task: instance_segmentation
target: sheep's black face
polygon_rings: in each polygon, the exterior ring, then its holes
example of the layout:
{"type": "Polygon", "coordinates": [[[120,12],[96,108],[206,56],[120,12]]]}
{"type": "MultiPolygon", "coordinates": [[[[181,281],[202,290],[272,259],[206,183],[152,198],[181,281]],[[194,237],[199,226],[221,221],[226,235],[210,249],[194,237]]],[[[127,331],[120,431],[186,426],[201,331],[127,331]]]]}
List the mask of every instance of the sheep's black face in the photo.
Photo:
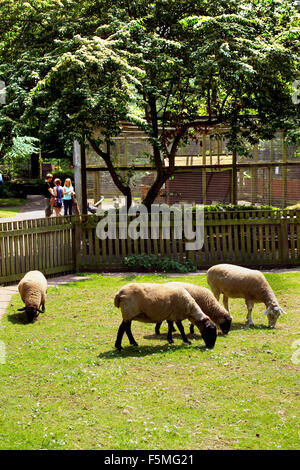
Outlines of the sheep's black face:
{"type": "Polygon", "coordinates": [[[212,349],[214,346],[216,341],[217,335],[217,329],[215,325],[211,322],[207,323],[205,323],[204,327],[200,328],[200,331],[203,339],[207,348],[212,349]]]}
{"type": "Polygon", "coordinates": [[[36,309],[32,308],[26,308],[26,313],[28,321],[29,322],[33,322],[38,317],[39,313],[36,309]]]}
{"type": "Polygon", "coordinates": [[[220,328],[223,334],[228,334],[230,330],[232,321],[232,318],[226,318],[224,322],[221,325],[220,323],[220,328]]]}

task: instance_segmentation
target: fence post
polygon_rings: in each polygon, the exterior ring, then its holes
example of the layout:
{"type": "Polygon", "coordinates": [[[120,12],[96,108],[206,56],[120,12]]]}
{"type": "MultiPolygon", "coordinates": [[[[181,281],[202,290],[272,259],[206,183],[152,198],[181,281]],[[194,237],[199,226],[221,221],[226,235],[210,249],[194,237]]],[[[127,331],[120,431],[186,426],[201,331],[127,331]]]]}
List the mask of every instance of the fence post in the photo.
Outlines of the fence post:
{"type": "Polygon", "coordinates": [[[75,271],[79,269],[81,264],[81,246],[82,232],[80,216],[76,216],[73,220],[72,235],[72,245],[73,251],[72,255],[73,257],[74,269],[75,271]]]}
{"type": "Polygon", "coordinates": [[[232,203],[233,205],[237,205],[237,152],[235,151],[233,151],[232,156],[232,203]]]}
{"type": "Polygon", "coordinates": [[[289,250],[288,229],[288,222],[286,216],[286,215],[282,216],[281,215],[280,228],[280,245],[279,243],[280,251],[280,257],[282,262],[287,262],[288,260],[289,254],[289,250]]]}

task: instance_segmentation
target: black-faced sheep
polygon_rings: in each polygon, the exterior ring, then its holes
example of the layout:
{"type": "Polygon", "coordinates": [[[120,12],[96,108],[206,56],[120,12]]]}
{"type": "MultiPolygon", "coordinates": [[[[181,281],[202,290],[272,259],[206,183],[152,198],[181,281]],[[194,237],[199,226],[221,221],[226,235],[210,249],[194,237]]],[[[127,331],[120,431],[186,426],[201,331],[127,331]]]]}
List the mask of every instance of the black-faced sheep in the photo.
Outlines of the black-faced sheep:
{"type": "Polygon", "coordinates": [[[39,271],[29,271],[21,280],[18,285],[18,289],[21,297],[24,303],[25,303],[25,307],[18,309],[18,311],[25,311],[29,322],[32,322],[38,317],[39,313],[43,313],[45,311],[45,307],[46,295],[48,286],[47,281],[44,275],[39,271]]]}
{"type": "MultiPolygon", "coordinates": [[[[231,325],[232,320],[232,316],[228,312],[216,299],[213,294],[210,290],[204,287],[188,283],[182,282],[170,282],[165,285],[180,288],[184,287],[193,298],[202,310],[221,330],[225,335],[229,332],[231,325]]],[[[157,323],[155,330],[156,334],[159,334],[160,330],[160,323],[157,323]]],[[[194,330],[192,323],[190,327],[190,332],[193,334],[194,330]]]]}
{"type": "Polygon", "coordinates": [[[263,303],[267,306],[264,314],[268,316],[269,327],[275,327],[278,318],[281,313],[286,313],[279,305],[275,295],[272,289],[264,276],[260,271],[229,264],[220,264],[210,268],[207,273],[207,280],[217,300],[219,300],[220,294],[223,294],[223,300],[224,306],[229,313],[228,298],[244,298],[248,309],[247,319],[247,323],[250,327],[254,325],[251,314],[255,303],[263,303]]]}
{"type": "MultiPolygon", "coordinates": [[[[119,290],[115,296],[114,303],[116,307],[121,309],[123,320],[119,328],[115,345],[118,350],[122,349],[121,343],[125,331],[132,346],[137,344],[131,332],[131,324],[132,320],[149,323],[158,323],[167,320],[175,322],[183,335],[185,337],[181,321],[185,319],[189,319],[191,323],[197,326],[207,347],[212,349],[215,344],[217,334],[216,327],[212,321],[203,312],[191,296],[184,288],[172,287],[164,285],[151,283],[130,283],[119,290]]],[[[170,342],[171,336],[169,332],[168,338],[170,342]]]]}

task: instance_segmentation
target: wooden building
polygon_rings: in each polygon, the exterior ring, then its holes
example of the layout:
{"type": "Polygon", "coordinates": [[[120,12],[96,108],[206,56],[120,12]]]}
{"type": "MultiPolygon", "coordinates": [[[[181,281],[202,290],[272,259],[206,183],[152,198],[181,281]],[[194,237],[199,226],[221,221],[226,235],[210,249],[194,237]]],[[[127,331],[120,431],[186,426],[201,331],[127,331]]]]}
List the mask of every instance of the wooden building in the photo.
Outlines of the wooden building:
{"type": "MultiPolygon", "coordinates": [[[[278,132],[272,141],[263,141],[251,148],[252,158],[232,155],[226,144],[226,129],[220,128],[217,134],[200,134],[186,145],[181,147],[176,156],[176,173],[164,184],[157,201],[169,204],[181,202],[210,204],[243,202],[274,205],[282,207],[300,202],[300,158],[296,146],[286,146],[283,132],[278,132]]],[[[152,149],[145,134],[135,126],[123,122],[123,130],[114,140],[114,144],[111,149],[115,164],[123,174],[133,165],[131,184],[133,197],[137,200],[142,200],[155,178],[155,173],[150,160],[152,149]]],[[[114,184],[103,160],[92,148],[88,147],[84,152],[74,145],[74,154],[75,184],[79,195],[79,200],[95,202],[103,196],[107,201],[122,195],[114,184]],[[82,164],[86,167],[86,171],[82,171],[82,164]]]]}

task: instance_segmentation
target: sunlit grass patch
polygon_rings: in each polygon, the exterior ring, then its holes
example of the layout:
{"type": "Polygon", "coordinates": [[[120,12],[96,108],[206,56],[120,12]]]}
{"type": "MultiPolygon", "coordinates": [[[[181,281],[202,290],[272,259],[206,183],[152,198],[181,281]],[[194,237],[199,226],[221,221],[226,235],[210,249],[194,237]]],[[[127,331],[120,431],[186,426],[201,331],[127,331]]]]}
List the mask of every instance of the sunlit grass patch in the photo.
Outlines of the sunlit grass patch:
{"type": "MultiPolygon", "coordinates": [[[[300,273],[279,274],[267,273],[267,278],[288,315],[280,317],[275,329],[268,329],[263,305],[256,305],[253,312],[254,328],[246,328],[246,308],[242,299],[230,299],[230,308],[234,319],[231,332],[226,336],[219,334],[214,350],[206,350],[199,334],[195,334],[190,346],[183,343],[178,333],[174,334],[175,345],[169,345],[166,338],[167,326],[162,326],[160,336],[154,336],[154,325],[133,322],[132,329],[139,346],[133,348],[124,336],[124,350],[121,354],[114,349],[117,330],[121,320],[120,311],[113,306],[114,295],[121,286],[131,281],[163,283],[175,277],[149,275],[136,277],[91,275],[89,279],[49,288],[45,313],[33,324],[27,324],[24,313],[16,313],[22,303],[18,295],[14,296],[10,306],[0,325],[0,341],[5,342],[6,354],[5,364],[0,364],[0,440],[2,449],[251,449],[299,449],[297,426],[299,419],[299,365],[291,361],[293,342],[300,338],[299,303],[300,273]]],[[[206,276],[200,275],[192,277],[184,276],[178,279],[206,286],[206,276]]]]}

